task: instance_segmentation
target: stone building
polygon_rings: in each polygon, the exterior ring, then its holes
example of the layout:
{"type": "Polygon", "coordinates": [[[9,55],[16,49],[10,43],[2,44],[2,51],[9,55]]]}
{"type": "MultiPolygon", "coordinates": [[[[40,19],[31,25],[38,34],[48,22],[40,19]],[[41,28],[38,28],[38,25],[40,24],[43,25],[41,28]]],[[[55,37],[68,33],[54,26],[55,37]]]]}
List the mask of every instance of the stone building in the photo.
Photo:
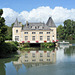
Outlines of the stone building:
{"type": "Polygon", "coordinates": [[[13,41],[24,42],[37,43],[38,42],[39,43],[48,42],[52,41],[50,42],[54,41],[52,40],[56,41],[56,26],[51,17],[50,16],[46,24],[44,23],[38,22],[40,23],[33,23],[25,22],[27,23],[23,26],[25,27],[23,27],[21,22],[18,22],[17,18],[13,26],[12,31],[12,39],[13,41]]]}

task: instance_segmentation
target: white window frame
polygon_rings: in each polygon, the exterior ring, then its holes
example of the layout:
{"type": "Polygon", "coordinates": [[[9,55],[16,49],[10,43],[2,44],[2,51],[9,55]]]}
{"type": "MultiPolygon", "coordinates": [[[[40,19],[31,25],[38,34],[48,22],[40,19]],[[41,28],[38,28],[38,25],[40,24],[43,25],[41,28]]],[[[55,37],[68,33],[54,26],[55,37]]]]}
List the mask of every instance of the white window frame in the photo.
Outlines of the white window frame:
{"type": "Polygon", "coordinates": [[[31,29],[35,29],[35,26],[31,26],[31,29]]]}
{"type": "Polygon", "coordinates": [[[15,41],[19,41],[19,36],[15,36],[15,41]]]}
{"type": "Polygon", "coordinates": [[[40,59],[38,60],[42,62],[43,60],[44,59],[40,59]]]}
{"type": "Polygon", "coordinates": [[[18,30],[16,30],[16,33],[18,33],[18,30]]]}
{"type": "Polygon", "coordinates": [[[28,34],[28,32],[24,32],[24,34],[28,34]]]}
{"type": "Polygon", "coordinates": [[[44,27],[40,26],[39,25],[39,29],[42,29],[44,27]]]}
{"type": "Polygon", "coordinates": [[[39,34],[43,34],[43,32],[39,32],[39,34]]]}
{"type": "Polygon", "coordinates": [[[35,57],[35,53],[32,53],[32,57],[34,58],[35,57]]]}
{"type": "Polygon", "coordinates": [[[43,55],[44,54],[40,53],[40,57],[43,57],[43,55]]]}
{"type": "Polygon", "coordinates": [[[32,32],[32,34],[36,34],[36,32],[32,32]]]}
{"type": "Polygon", "coordinates": [[[50,36],[47,36],[47,41],[50,41],[50,36]]]}
{"type": "Polygon", "coordinates": [[[40,40],[43,40],[43,36],[40,36],[40,40]]]}
{"type": "Polygon", "coordinates": [[[50,32],[47,32],[47,34],[50,34],[50,32]]]}
{"type": "Polygon", "coordinates": [[[25,40],[27,41],[28,40],[28,36],[25,36],[25,40]]]}
{"type": "Polygon", "coordinates": [[[47,53],[47,57],[50,57],[50,53],[47,53]]]}
{"type": "Polygon", "coordinates": [[[35,40],[35,36],[32,36],[32,40],[34,41],[35,40]]]}

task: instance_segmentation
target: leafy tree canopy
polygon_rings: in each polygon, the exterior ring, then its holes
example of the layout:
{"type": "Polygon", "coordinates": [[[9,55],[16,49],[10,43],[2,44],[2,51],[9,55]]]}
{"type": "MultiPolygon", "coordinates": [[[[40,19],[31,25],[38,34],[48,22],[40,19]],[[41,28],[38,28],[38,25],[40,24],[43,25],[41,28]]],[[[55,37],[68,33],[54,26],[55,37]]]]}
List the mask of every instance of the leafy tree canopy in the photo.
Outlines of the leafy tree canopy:
{"type": "Polygon", "coordinates": [[[5,19],[2,17],[3,11],[4,10],[0,9],[0,44],[4,42],[5,41],[5,37],[7,29],[5,25],[5,19]]]}
{"type": "Polygon", "coordinates": [[[62,39],[65,40],[63,39],[68,40],[75,40],[75,21],[69,19],[64,21],[64,26],[60,25],[58,26],[57,31],[57,35],[58,39],[62,39]]]}

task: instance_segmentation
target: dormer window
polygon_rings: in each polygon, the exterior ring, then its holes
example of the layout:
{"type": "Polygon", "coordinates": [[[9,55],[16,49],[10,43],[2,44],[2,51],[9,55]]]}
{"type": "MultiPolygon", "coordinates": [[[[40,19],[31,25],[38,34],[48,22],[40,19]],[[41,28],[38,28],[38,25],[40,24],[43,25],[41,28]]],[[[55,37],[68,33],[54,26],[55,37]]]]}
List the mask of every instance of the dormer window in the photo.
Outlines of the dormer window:
{"type": "Polygon", "coordinates": [[[18,33],[18,30],[16,30],[16,33],[18,33]]]}
{"type": "Polygon", "coordinates": [[[39,29],[42,29],[44,27],[40,26],[39,25],[39,29]]]}
{"type": "Polygon", "coordinates": [[[35,29],[35,26],[31,26],[32,29],[35,29]]]}

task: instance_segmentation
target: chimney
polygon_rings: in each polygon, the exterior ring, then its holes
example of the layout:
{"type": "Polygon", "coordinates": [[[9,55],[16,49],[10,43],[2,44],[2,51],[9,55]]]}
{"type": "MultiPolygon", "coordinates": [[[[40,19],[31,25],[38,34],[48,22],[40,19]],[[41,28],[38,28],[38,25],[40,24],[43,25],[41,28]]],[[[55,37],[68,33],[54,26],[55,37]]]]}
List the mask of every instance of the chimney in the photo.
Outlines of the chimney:
{"type": "Polygon", "coordinates": [[[28,27],[28,21],[26,21],[26,27],[28,27]]]}
{"type": "Polygon", "coordinates": [[[19,25],[22,26],[22,24],[23,23],[19,22],[19,25]]]}

